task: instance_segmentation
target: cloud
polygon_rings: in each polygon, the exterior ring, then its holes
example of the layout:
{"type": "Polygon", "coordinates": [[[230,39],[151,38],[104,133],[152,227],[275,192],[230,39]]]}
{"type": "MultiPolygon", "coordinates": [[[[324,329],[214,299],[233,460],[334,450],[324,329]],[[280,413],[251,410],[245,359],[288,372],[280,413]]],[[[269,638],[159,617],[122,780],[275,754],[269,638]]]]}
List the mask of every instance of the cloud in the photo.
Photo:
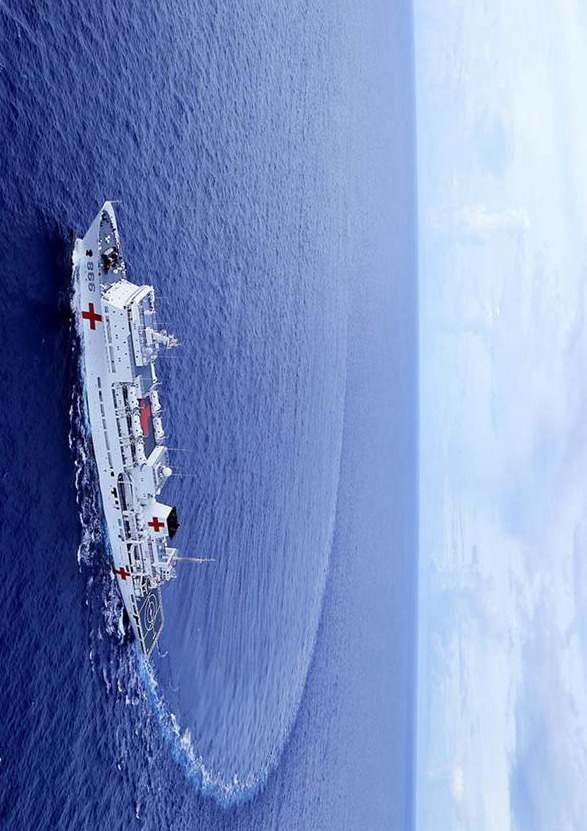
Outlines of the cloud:
{"type": "MultiPolygon", "coordinates": [[[[455,83],[446,73],[431,94],[419,91],[421,326],[427,349],[422,351],[422,384],[432,383],[435,395],[423,394],[421,475],[424,493],[436,498],[422,501],[421,555],[427,568],[423,604],[429,638],[423,649],[429,683],[425,753],[447,771],[443,796],[462,827],[483,831],[546,831],[587,827],[587,532],[587,329],[585,325],[587,226],[587,160],[582,145],[587,126],[587,109],[579,85],[587,73],[587,32],[576,0],[560,0],[555,15],[550,0],[504,4],[449,4],[441,17],[431,0],[420,0],[415,11],[422,31],[425,7],[431,15],[436,41],[457,44],[460,73],[455,83]]],[[[429,806],[423,831],[435,829],[441,798],[427,782],[429,806]]]]}
{"type": "Polygon", "coordinates": [[[460,210],[460,221],[462,226],[467,233],[484,237],[500,232],[522,232],[530,229],[530,219],[526,210],[515,207],[510,207],[497,211],[492,211],[482,204],[466,205],[460,210]]]}
{"type": "Polygon", "coordinates": [[[450,787],[452,798],[457,805],[463,802],[464,794],[464,770],[460,767],[455,767],[452,777],[450,787]]]}
{"type": "Polygon", "coordinates": [[[510,772],[511,809],[518,831],[550,831],[554,828],[580,829],[584,827],[587,814],[587,793],[585,789],[587,750],[585,730],[586,716],[584,700],[580,691],[582,684],[577,678],[566,678],[564,669],[565,653],[569,648],[573,662],[579,659],[579,667],[585,657],[571,645],[565,645],[564,639],[553,623],[551,605],[546,600],[539,606],[532,622],[532,635],[525,647],[524,664],[524,684],[516,705],[517,745],[510,772]]]}
{"type": "Polygon", "coordinates": [[[513,143],[510,131],[498,111],[495,109],[481,114],[473,128],[473,142],[480,169],[489,173],[496,177],[503,177],[513,160],[513,143]]]}

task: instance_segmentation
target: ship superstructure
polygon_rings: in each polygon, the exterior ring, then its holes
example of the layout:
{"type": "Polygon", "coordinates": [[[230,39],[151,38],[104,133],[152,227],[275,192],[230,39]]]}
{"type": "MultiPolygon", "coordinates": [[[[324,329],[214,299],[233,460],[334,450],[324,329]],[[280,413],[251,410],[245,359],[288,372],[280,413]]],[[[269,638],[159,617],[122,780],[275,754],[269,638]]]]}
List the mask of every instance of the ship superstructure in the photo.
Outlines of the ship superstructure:
{"type": "Polygon", "coordinates": [[[76,240],[73,255],[76,314],[81,341],[87,407],[107,529],[113,561],[113,568],[132,627],[143,652],[150,656],[163,625],[161,586],[173,576],[177,549],[170,545],[178,528],[177,508],[165,504],[160,498],[163,486],[172,473],[165,444],[155,362],[161,350],[175,347],[178,340],[157,326],[154,288],[149,285],[138,285],[128,280],[112,203],[106,202],[83,238],[76,240]]]}

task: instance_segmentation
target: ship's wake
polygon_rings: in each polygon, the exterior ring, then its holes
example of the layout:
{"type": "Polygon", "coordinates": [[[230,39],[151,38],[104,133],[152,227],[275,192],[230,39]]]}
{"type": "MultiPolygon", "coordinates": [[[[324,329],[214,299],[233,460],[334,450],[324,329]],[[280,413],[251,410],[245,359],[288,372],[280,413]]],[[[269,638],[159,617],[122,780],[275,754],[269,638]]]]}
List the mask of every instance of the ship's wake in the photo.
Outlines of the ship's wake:
{"type": "MultiPolygon", "coordinates": [[[[118,769],[124,770],[132,742],[140,735],[145,755],[144,763],[148,767],[161,765],[161,754],[172,758],[199,790],[227,806],[243,800],[256,791],[260,781],[251,778],[243,782],[235,778],[228,782],[207,768],[203,758],[197,751],[188,730],[182,731],[175,716],[168,708],[160,693],[152,666],[133,641],[129,625],[124,622],[124,606],[110,566],[111,559],[102,510],[98,474],[93,452],[85,394],[85,379],[80,354],[81,344],[75,324],[72,320],[72,340],[73,362],[76,369],[70,407],[69,445],[74,460],[76,495],[79,512],[81,535],[77,556],[80,573],[84,582],[84,599],[88,629],[88,656],[93,674],[101,684],[108,698],[112,698],[130,708],[122,725],[111,738],[118,769]]],[[[149,776],[145,782],[137,781],[136,806],[147,796],[140,791],[148,787],[149,776]]]]}
{"type": "Polygon", "coordinates": [[[123,603],[113,574],[102,510],[97,467],[94,459],[86,403],[83,363],[80,359],[81,340],[72,321],[72,346],[77,373],[74,379],[70,412],[70,444],[75,466],[75,478],[81,530],[81,537],[77,555],[81,577],[84,582],[89,661],[94,675],[104,691],[103,706],[112,710],[115,717],[106,723],[117,725],[107,739],[119,770],[124,774],[139,811],[159,779],[161,769],[172,767],[171,775],[181,773],[192,782],[197,790],[227,807],[248,800],[263,787],[271,771],[275,769],[293,731],[314,654],[336,525],[344,426],[346,386],[346,370],[341,374],[339,391],[340,413],[334,458],[337,474],[327,510],[329,526],[314,589],[312,606],[314,610],[304,643],[305,665],[292,681],[296,691],[289,698],[280,733],[251,773],[231,776],[208,763],[198,748],[198,740],[179,721],[169,707],[157,679],[152,663],[145,659],[134,641],[125,617],[123,603]],[[142,763],[138,766],[129,763],[142,753],[142,763]]]}

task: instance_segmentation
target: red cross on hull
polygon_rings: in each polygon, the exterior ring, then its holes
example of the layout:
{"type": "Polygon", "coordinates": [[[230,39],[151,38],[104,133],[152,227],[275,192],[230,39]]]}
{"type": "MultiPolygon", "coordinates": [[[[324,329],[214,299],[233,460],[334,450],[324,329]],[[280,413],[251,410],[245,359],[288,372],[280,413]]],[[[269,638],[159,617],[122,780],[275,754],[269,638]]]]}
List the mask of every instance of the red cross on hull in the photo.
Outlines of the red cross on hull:
{"type": "Polygon", "coordinates": [[[116,574],[124,581],[129,577],[131,576],[131,573],[128,571],[122,566],[117,569],[113,572],[116,574]]]}
{"type": "Polygon", "coordinates": [[[89,302],[88,310],[83,310],[81,314],[82,318],[89,321],[91,331],[96,329],[96,322],[102,322],[102,315],[96,312],[94,306],[93,302],[89,302]]]}
{"type": "Polygon", "coordinates": [[[155,532],[159,532],[159,530],[163,528],[165,523],[162,521],[157,517],[153,517],[151,521],[148,522],[148,525],[152,527],[155,531],[155,532]]]}

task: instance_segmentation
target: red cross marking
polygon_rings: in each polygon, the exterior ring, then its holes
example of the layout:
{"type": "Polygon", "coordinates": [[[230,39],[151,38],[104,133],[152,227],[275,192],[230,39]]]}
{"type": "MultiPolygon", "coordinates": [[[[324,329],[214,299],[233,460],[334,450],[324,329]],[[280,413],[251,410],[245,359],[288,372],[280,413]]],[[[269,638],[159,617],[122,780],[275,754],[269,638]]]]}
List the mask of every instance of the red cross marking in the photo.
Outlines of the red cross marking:
{"type": "Polygon", "coordinates": [[[82,311],[82,317],[90,322],[90,329],[95,330],[96,328],[96,322],[102,322],[102,316],[95,312],[94,306],[93,302],[90,302],[87,310],[82,311]]]}
{"type": "Polygon", "coordinates": [[[164,522],[160,521],[158,517],[153,517],[151,521],[148,522],[148,525],[152,527],[155,531],[155,532],[159,532],[160,529],[164,527],[164,522]]]}
{"type": "Polygon", "coordinates": [[[131,573],[128,571],[122,566],[120,567],[113,572],[122,578],[123,582],[124,581],[129,577],[131,576],[131,573]]]}
{"type": "Polygon", "coordinates": [[[151,415],[151,409],[150,404],[146,404],[146,399],[141,399],[140,404],[140,420],[144,436],[147,437],[149,433],[149,419],[151,415]]]}

